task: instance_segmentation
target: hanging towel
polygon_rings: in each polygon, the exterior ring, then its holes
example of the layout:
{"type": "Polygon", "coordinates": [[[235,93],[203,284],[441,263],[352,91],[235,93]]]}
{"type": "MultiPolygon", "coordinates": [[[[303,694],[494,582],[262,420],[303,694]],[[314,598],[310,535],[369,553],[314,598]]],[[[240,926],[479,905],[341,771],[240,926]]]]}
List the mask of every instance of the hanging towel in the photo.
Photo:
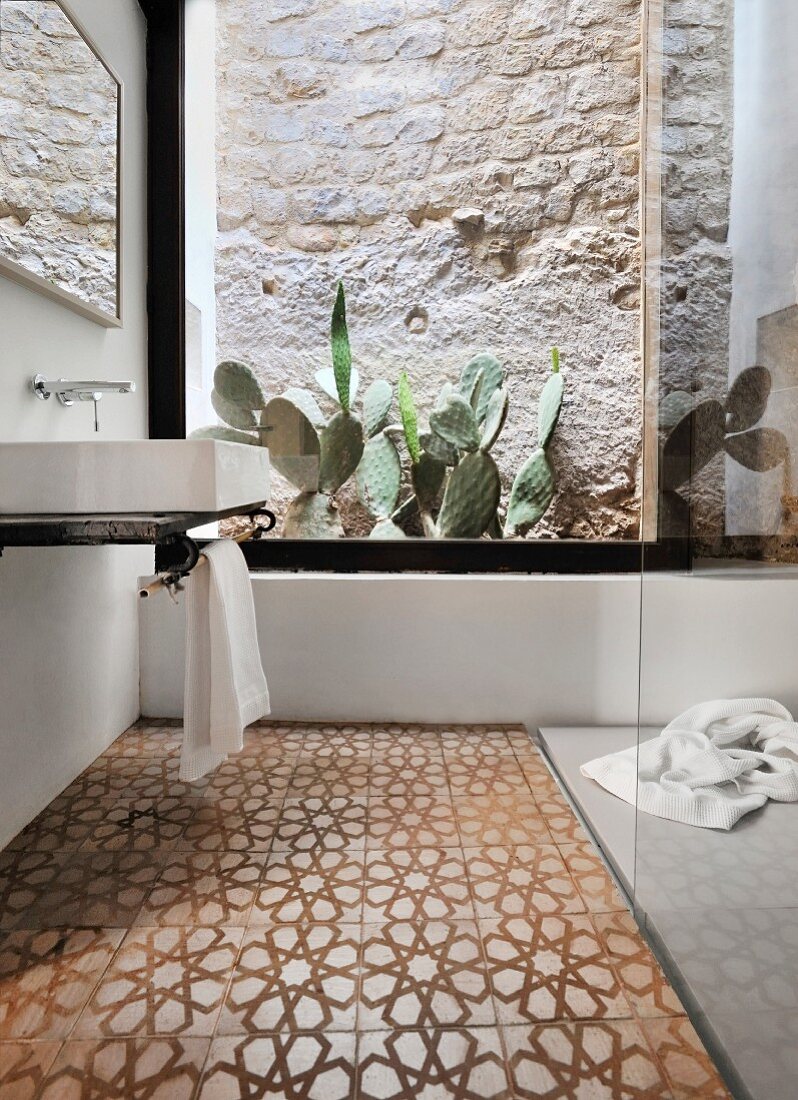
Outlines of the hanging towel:
{"type": "Polygon", "coordinates": [[[764,805],[767,800],[798,802],[798,725],[785,708],[772,699],[746,698],[706,702],[693,707],[671,721],[658,737],[582,765],[580,771],[613,794],[649,814],[704,828],[731,829],[742,816],[764,805]]]}
{"type": "Polygon", "coordinates": [[[194,781],[215,768],[227,755],[242,750],[244,727],[270,712],[268,689],[259,653],[251,582],[244,557],[237,544],[229,540],[221,540],[206,548],[207,568],[195,568],[187,581],[185,686],[184,691],[184,727],[179,776],[182,781],[194,781]]]}

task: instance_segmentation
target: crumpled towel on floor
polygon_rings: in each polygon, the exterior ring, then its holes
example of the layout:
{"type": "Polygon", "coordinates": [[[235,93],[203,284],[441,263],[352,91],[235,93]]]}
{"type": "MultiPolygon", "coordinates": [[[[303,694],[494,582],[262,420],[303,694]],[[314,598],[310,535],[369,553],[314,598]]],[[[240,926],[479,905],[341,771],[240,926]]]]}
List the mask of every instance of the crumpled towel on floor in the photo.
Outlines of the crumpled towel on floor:
{"type": "Polygon", "coordinates": [[[656,737],[617,753],[598,758],[581,766],[581,773],[625,801],[649,814],[704,828],[731,829],[742,816],[762,806],[769,799],[784,802],[798,801],[798,725],[788,710],[774,700],[762,698],[709,701],[695,706],[678,716],[656,737]]]}

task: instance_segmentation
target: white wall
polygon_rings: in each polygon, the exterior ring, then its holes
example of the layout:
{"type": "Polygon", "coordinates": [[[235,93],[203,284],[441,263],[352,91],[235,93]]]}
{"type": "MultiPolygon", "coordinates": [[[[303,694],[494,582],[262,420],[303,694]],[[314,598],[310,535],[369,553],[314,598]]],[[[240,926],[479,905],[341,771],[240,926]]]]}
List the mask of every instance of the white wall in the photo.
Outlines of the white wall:
{"type": "Polygon", "coordinates": [[[187,382],[186,403],[187,431],[218,420],[209,401],[216,357],[216,327],[215,256],[217,191],[216,184],[215,118],[216,106],[215,58],[216,32],[216,0],[187,0],[185,17],[186,47],[185,75],[186,91],[186,297],[190,304],[187,316],[187,382]],[[197,322],[202,326],[199,338],[191,329],[197,322]],[[196,359],[198,352],[201,356],[201,365],[196,359]]]}
{"type": "MultiPolygon", "coordinates": [[[[274,574],[253,577],[260,643],[276,718],[368,721],[397,720],[432,722],[524,722],[531,726],[557,724],[633,725],[637,722],[641,589],[640,577],[549,577],[323,576],[274,574]]],[[[795,635],[798,589],[793,576],[755,578],[729,577],[647,577],[643,583],[643,721],[664,722],[695,701],[730,694],[773,694],[798,710],[798,640],[795,635]]],[[[182,612],[164,595],[142,602],[142,712],[149,715],[177,716],[181,713],[183,664],[182,612]]]]}
{"type": "MultiPolygon", "coordinates": [[[[136,575],[151,568],[152,551],[135,548],[8,549],[0,559],[0,847],[138,715],[138,692],[136,575]]],[[[146,237],[145,24],[136,0],[68,0],[68,6],[124,81],[122,250],[123,328],[108,330],[5,278],[0,278],[0,328],[3,350],[0,360],[0,436],[4,441],[78,439],[92,436],[92,404],[65,409],[54,400],[42,403],[28,392],[29,378],[38,371],[57,377],[134,379],[138,387],[135,395],[104,397],[100,410],[101,438],[143,438],[147,431],[146,328],[146,237]]]]}

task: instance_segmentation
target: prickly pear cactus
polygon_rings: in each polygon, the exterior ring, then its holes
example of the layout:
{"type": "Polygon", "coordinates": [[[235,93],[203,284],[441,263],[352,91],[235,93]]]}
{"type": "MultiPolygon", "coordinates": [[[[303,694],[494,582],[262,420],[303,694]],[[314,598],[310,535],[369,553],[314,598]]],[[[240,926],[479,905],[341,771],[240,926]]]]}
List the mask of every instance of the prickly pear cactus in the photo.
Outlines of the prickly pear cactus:
{"type": "Polygon", "coordinates": [[[462,370],[459,385],[459,392],[469,400],[474,393],[476,379],[481,373],[482,379],[479,385],[478,398],[475,408],[477,422],[481,423],[487,412],[488,404],[493,394],[503,383],[504,373],[500,363],[493,355],[482,353],[473,357],[462,370]]]}
{"type": "Polygon", "coordinates": [[[190,439],[210,439],[254,445],[261,445],[260,414],[265,405],[265,399],[260,384],[251,369],[245,364],[227,359],[218,365],[214,374],[214,387],[211,394],[211,403],[218,416],[229,428],[217,425],[206,426],[191,432],[190,439]]]}
{"type": "Polygon", "coordinates": [[[400,456],[394,442],[382,432],[372,438],[365,444],[362,457],[356,471],[356,485],[359,499],[372,515],[381,520],[390,517],[396,507],[400,490],[402,472],[400,456]]]}
{"type": "Polygon", "coordinates": [[[422,452],[419,462],[413,465],[411,472],[411,478],[414,492],[421,511],[431,511],[438,499],[446,474],[446,465],[429,454],[422,452]]]}
{"type": "Polygon", "coordinates": [[[265,430],[265,442],[269,449],[270,462],[277,471],[299,489],[305,491],[316,491],[319,486],[321,446],[319,436],[314,426],[305,414],[296,404],[284,397],[276,397],[268,403],[262,415],[262,425],[265,430]]]}
{"type": "Polygon", "coordinates": [[[554,495],[554,478],[544,450],[539,447],[520,469],[515,479],[511,490],[505,526],[505,535],[511,537],[518,533],[522,533],[540,519],[548,508],[554,495]]]}
{"type": "Polygon", "coordinates": [[[378,378],[366,390],[363,397],[363,424],[366,437],[371,438],[381,431],[387,425],[393,398],[393,389],[389,382],[378,378]]]}
{"type": "Polygon", "coordinates": [[[343,409],[334,416],[320,434],[320,452],[319,489],[323,492],[335,493],[356,471],[364,450],[363,432],[361,422],[343,409]]]}
{"type": "Polygon", "coordinates": [[[462,395],[456,394],[449,397],[442,408],[434,410],[430,415],[430,429],[446,442],[466,451],[475,451],[479,447],[480,439],[476,415],[468,401],[462,395]]]}
{"type": "Polygon", "coordinates": [[[555,347],[552,351],[552,373],[543,387],[539,400],[538,423],[538,442],[540,447],[545,449],[550,441],[556,427],[560,414],[564,390],[563,378],[559,368],[559,350],[555,347]]]}
{"type": "Polygon", "coordinates": [[[262,410],[265,406],[265,400],[261,386],[250,367],[243,363],[232,360],[226,360],[219,363],[214,373],[214,388],[226,403],[252,410],[262,410]]]}
{"type": "Polygon", "coordinates": [[[466,456],[451,473],[445,491],[437,525],[437,535],[442,538],[479,538],[489,526],[498,509],[501,492],[500,474],[493,459],[487,452],[477,451],[466,456]]]}
{"type": "Polygon", "coordinates": [[[404,531],[390,518],[378,520],[368,537],[379,540],[384,540],[403,539],[407,537],[404,531]]]}
{"type": "Polygon", "coordinates": [[[495,391],[488,403],[479,446],[481,450],[488,451],[492,448],[499,436],[505,423],[509,407],[508,394],[503,387],[495,391]]]}
{"type": "Polygon", "coordinates": [[[327,539],[344,537],[344,532],[339,513],[332,498],[326,494],[314,492],[300,494],[288,508],[283,522],[282,535],[287,538],[310,539],[327,539]]]}
{"type": "Polygon", "coordinates": [[[424,452],[441,462],[446,466],[456,466],[460,458],[460,452],[458,448],[447,442],[435,433],[430,431],[420,433],[419,440],[424,452]]]}
{"type": "Polygon", "coordinates": [[[222,426],[208,426],[191,431],[189,438],[197,440],[208,439],[250,445],[257,445],[258,441],[254,436],[238,430],[222,426]]]}
{"type": "Polygon", "coordinates": [[[407,375],[404,371],[400,377],[398,390],[401,421],[408,450],[412,463],[416,464],[420,461],[421,453],[418,428],[418,420],[414,400],[407,375]]]}

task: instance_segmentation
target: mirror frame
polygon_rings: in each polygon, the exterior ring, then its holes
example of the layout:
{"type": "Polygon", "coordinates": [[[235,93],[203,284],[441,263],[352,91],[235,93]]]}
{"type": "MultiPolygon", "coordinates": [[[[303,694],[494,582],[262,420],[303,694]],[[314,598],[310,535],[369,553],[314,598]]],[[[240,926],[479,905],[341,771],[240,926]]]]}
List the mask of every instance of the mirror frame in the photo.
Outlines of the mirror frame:
{"type": "Polygon", "coordinates": [[[122,326],[122,229],[123,112],[124,84],[120,76],[104,58],[81,22],[70,9],[67,0],[51,0],[62,12],[117,86],[117,118],[116,122],[117,142],[116,177],[116,312],[113,314],[93,304],[71,291],[65,289],[29,271],[22,265],[0,254],[0,274],[61,304],[88,319],[106,328],[118,328],[122,326]]]}

